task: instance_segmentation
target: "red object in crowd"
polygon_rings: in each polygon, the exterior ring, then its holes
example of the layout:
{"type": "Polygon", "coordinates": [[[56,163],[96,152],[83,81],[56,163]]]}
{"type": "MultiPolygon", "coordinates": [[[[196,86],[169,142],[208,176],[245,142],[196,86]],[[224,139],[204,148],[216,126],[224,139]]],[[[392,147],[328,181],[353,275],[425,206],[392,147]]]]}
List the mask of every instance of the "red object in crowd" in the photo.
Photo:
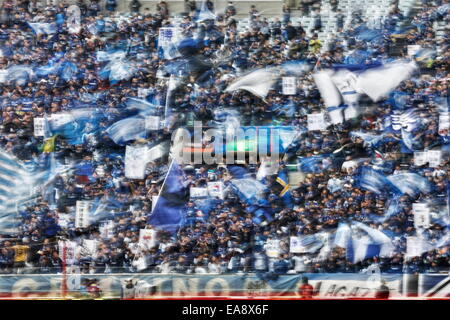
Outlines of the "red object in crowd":
{"type": "Polygon", "coordinates": [[[314,290],[312,285],[308,284],[304,284],[300,286],[300,288],[299,293],[302,299],[312,299],[313,295],[313,290],[314,290]]]}

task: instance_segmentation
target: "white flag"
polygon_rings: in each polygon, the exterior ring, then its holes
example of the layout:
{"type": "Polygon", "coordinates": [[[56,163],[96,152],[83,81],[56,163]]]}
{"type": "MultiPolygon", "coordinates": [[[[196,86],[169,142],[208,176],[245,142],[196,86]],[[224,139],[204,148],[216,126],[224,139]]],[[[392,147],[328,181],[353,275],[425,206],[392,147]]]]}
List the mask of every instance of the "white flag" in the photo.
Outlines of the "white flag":
{"type": "Polygon", "coordinates": [[[357,91],[363,92],[366,94],[375,102],[386,96],[403,81],[410,78],[413,73],[417,68],[416,62],[392,62],[377,68],[370,69],[360,74],[357,78],[356,85],[357,91]]]}
{"type": "Polygon", "coordinates": [[[321,131],[326,129],[327,127],[323,113],[318,113],[314,114],[308,114],[307,117],[308,130],[310,131],[319,130],[321,131]]]}
{"type": "Polygon", "coordinates": [[[249,73],[246,75],[238,79],[228,86],[225,91],[229,92],[237,90],[245,90],[250,92],[264,99],[273,85],[276,81],[276,76],[274,70],[270,69],[266,69],[262,68],[249,73]]]}
{"type": "Polygon", "coordinates": [[[147,160],[148,148],[147,146],[139,146],[135,147],[131,146],[126,146],[125,161],[125,177],[132,179],[144,179],[146,166],[148,162],[147,160]]]}
{"type": "Polygon", "coordinates": [[[313,78],[324,102],[326,107],[336,107],[340,105],[342,101],[340,93],[334,82],[332,81],[331,76],[333,74],[333,70],[327,70],[321,71],[313,74],[313,78]]]}
{"type": "Polygon", "coordinates": [[[410,258],[418,256],[421,256],[423,253],[433,249],[433,246],[425,240],[421,238],[414,236],[410,236],[412,237],[407,237],[407,251],[405,257],[406,258],[410,258]]]}

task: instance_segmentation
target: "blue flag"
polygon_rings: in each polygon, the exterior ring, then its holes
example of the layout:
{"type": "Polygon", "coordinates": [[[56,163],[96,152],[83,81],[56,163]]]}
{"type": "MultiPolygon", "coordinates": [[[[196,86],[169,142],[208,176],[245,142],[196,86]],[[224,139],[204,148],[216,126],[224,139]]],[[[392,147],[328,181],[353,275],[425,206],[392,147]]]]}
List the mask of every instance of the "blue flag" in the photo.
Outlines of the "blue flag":
{"type": "Polygon", "coordinates": [[[187,186],[184,183],[184,173],[178,164],[173,160],[172,164],[168,172],[162,189],[152,213],[148,219],[148,223],[175,234],[181,225],[186,212],[186,203],[188,192],[187,186]]]}

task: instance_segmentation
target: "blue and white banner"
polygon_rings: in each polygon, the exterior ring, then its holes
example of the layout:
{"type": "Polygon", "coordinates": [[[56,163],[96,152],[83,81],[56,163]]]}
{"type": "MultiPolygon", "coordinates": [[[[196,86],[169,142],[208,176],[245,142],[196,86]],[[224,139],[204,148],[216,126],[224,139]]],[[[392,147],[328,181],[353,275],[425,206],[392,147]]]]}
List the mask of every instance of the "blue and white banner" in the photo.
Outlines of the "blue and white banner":
{"type": "MultiPolygon", "coordinates": [[[[133,279],[137,282],[134,298],[216,297],[239,297],[243,298],[256,297],[281,297],[300,298],[299,293],[302,277],[306,276],[313,287],[314,297],[321,299],[335,299],[374,298],[382,278],[390,290],[390,297],[400,298],[402,294],[402,274],[341,274],[308,274],[283,275],[267,280],[256,274],[237,275],[209,274],[198,275],[131,273],[127,274],[81,274],[79,280],[97,278],[103,298],[121,298],[124,280],[133,279]]],[[[7,298],[52,298],[61,297],[62,293],[63,275],[0,275],[0,296],[7,298]]],[[[438,285],[443,283],[445,275],[426,280],[423,288],[412,288],[416,294],[419,289],[427,294],[438,285]]],[[[75,297],[80,294],[80,289],[69,284],[67,296],[75,297]]],[[[437,275],[420,275],[424,277],[431,277],[437,275]]]]}

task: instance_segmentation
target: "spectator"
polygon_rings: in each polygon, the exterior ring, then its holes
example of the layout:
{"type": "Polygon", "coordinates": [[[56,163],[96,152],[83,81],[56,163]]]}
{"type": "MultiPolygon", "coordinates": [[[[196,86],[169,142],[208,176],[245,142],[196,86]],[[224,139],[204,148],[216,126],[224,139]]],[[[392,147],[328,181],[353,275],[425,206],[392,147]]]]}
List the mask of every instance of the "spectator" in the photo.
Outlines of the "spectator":
{"type": "Polygon", "coordinates": [[[135,14],[139,13],[140,9],[141,5],[142,6],[140,2],[137,0],[132,0],[129,5],[130,9],[131,12],[135,14]]]}
{"type": "Polygon", "coordinates": [[[302,280],[302,284],[299,289],[299,293],[302,299],[312,299],[314,294],[314,288],[308,283],[308,279],[307,277],[303,277],[302,280]]]}

